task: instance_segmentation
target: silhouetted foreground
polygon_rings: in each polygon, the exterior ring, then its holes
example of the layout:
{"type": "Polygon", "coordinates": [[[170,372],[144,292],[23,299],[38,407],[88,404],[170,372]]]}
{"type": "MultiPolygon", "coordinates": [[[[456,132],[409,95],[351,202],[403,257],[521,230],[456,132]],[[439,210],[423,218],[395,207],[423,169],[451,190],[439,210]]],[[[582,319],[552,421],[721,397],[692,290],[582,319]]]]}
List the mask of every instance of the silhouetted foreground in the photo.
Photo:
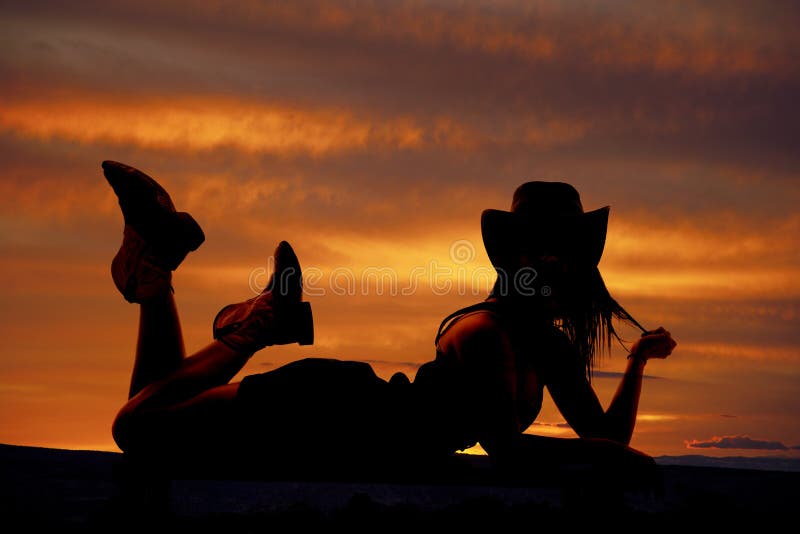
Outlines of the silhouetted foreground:
{"type": "Polygon", "coordinates": [[[2,511],[7,523],[35,527],[57,527],[59,532],[80,531],[116,532],[146,528],[159,532],[266,532],[272,528],[361,527],[383,532],[405,530],[422,526],[477,527],[490,524],[495,529],[520,524],[563,526],[592,523],[634,529],[708,523],[734,525],[746,519],[758,519],[762,526],[783,517],[791,517],[800,496],[800,473],[675,466],[663,466],[665,495],[658,497],[637,492],[626,493],[621,500],[598,495],[584,485],[523,483],[496,479],[484,457],[455,457],[453,463],[436,473],[408,473],[405,481],[371,479],[364,475],[345,482],[321,479],[300,481],[282,477],[270,480],[209,480],[172,478],[162,488],[152,487],[143,496],[152,500],[150,509],[141,507],[143,494],[137,493],[138,503],[129,503],[119,479],[126,476],[121,454],[89,451],[71,451],[0,445],[0,463],[3,472],[2,511]]]}
{"type": "Polygon", "coordinates": [[[678,344],[664,327],[644,332],[631,346],[625,373],[608,407],[603,407],[590,381],[595,353],[609,347],[615,331],[611,319],[633,320],[609,294],[598,268],[605,242],[609,207],[585,212],[577,189],[565,182],[528,181],[515,189],[510,211],[487,209],[481,215],[482,237],[498,278],[484,300],[451,313],[442,321],[434,341],[435,357],[420,366],[413,378],[397,372],[387,382],[368,363],[309,356],[271,370],[231,381],[257,352],[275,345],[314,343],[312,304],[303,301],[302,267],[291,245],[282,240],[274,250],[271,276],[259,295],[223,307],[212,321],[214,342],[187,356],[172,286],[172,272],[206,240],[203,230],[191,214],[177,210],[168,192],[152,177],[129,165],[109,160],[102,162],[103,174],[117,196],[124,223],[122,243],[111,263],[112,280],[126,301],[139,305],[139,326],[128,401],[119,409],[111,427],[114,440],[126,454],[126,471],[147,485],[163,476],[253,477],[300,476],[341,480],[421,481],[459,478],[464,466],[449,467],[456,452],[479,443],[502,473],[502,483],[523,481],[586,488],[588,483],[599,501],[631,489],[659,492],[662,475],[649,455],[629,447],[635,425],[644,369],[649,360],[667,358],[678,344]],[[540,414],[545,387],[579,440],[523,434],[540,414]]]}

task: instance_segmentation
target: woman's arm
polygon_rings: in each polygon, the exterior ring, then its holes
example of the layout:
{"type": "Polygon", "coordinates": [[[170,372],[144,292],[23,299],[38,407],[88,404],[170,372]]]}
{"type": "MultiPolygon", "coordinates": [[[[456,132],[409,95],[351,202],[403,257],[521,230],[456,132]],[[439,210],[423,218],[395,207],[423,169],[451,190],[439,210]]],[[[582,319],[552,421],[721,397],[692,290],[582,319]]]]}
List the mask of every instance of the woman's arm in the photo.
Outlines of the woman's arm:
{"type": "Polygon", "coordinates": [[[666,358],[677,345],[668,331],[660,328],[645,335],[634,343],[625,372],[607,411],[603,411],[600,403],[593,389],[584,376],[583,368],[574,354],[556,354],[552,356],[559,361],[548,372],[547,382],[548,388],[557,406],[567,421],[580,437],[610,439],[626,445],[630,443],[636,420],[641,389],[643,373],[647,360],[651,358],[666,358]]]}
{"type": "Polygon", "coordinates": [[[623,376],[609,406],[604,415],[603,425],[605,429],[605,437],[624,444],[629,444],[632,436],[637,416],[642,382],[646,359],[633,355],[629,359],[623,376]]]}
{"type": "Polygon", "coordinates": [[[668,331],[661,327],[656,330],[644,335],[634,343],[629,354],[627,367],[622,379],[605,415],[605,425],[611,434],[609,438],[625,444],[630,442],[636,421],[644,368],[649,358],[666,358],[677,345],[668,331]]]}

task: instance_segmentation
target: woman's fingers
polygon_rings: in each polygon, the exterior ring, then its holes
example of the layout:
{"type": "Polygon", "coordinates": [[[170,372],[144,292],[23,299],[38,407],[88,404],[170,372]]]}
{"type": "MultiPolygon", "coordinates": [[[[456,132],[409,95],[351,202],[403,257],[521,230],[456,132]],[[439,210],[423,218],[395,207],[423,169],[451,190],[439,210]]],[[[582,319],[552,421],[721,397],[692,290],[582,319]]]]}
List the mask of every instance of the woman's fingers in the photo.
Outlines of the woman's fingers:
{"type": "Polygon", "coordinates": [[[671,336],[670,332],[660,326],[659,328],[644,335],[637,343],[636,350],[639,350],[647,358],[665,358],[670,355],[677,344],[671,336]]]}
{"type": "Polygon", "coordinates": [[[656,346],[656,350],[659,357],[664,358],[670,355],[677,344],[668,333],[659,342],[656,346]]]}

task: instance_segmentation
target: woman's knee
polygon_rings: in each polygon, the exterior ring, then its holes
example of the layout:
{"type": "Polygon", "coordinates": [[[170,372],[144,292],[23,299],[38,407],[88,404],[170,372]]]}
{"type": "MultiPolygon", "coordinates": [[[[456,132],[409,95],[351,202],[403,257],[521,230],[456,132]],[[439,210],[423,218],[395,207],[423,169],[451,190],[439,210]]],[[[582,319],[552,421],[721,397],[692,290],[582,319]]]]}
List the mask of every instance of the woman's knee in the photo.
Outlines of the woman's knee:
{"type": "Polygon", "coordinates": [[[135,448],[142,448],[147,442],[152,440],[152,435],[156,433],[151,419],[146,412],[142,412],[129,404],[126,404],[117,414],[112,424],[112,436],[118,447],[125,452],[129,452],[135,448]]]}
{"type": "Polygon", "coordinates": [[[118,447],[123,451],[127,452],[129,451],[132,439],[132,423],[130,415],[123,408],[116,416],[112,424],[112,436],[118,447]]]}

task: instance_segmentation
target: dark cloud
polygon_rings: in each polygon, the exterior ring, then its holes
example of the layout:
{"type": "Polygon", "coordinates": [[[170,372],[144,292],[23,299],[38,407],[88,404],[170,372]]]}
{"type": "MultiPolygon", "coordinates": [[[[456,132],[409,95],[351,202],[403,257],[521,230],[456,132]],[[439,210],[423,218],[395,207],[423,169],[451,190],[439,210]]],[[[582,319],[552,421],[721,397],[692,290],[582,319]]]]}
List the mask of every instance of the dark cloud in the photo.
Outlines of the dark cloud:
{"type": "Polygon", "coordinates": [[[731,449],[768,450],[788,450],[788,447],[781,442],[753,439],[745,435],[735,435],[733,436],[713,437],[707,441],[696,440],[686,441],[686,447],[692,449],[708,448],[731,449]]]}
{"type": "MultiPolygon", "coordinates": [[[[690,358],[703,355],[696,349],[689,349],[688,343],[721,343],[733,346],[747,346],[760,348],[765,357],[775,349],[787,349],[800,344],[800,334],[796,327],[797,318],[800,313],[800,304],[795,296],[763,298],[758,296],[750,298],[743,297],[727,298],[721,295],[693,299],[690,295],[672,294],[669,299],[662,296],[647,297],[628,295],[620,299],[627,310],[646,326],[664,324],[682,344],[678,351],[690,358]]],[[[622,330],[628,341],[633,342],[638,334],[629,330],[622,330]]],[[[715,354],[719,358],[725,358],[726,354],[715,354]]],[[[729,354],[728,358],[735,359],[736,354],[729,354]]]]}
{"type": "MultiPolygon", "coordinates": [[[[762,10],[739,4],[676,9],[659,2],[642,3],[629,13],[595,4],[581,12],[551,4],[508,3],[502,7],[449,8],[436,4],[372,4],[354,10],[311,1],[288,5],[263,4],[221,9],[171,2],[156,8],[125,2],[109,6],[90,2],[72,11],[56,3],[8,8],[10,17],[0,61],[5,92],[31,98],[40,92],[59,99],[70,92],[106,96],[223,94],[243,100],[293,102],[302,105],[352,109],[382,118],[392,115],[423,117],[441,115],[458,118],[492,144],[517,153],[533,152],[539,157],[628,160],[693,161],[771,170],[770,177],[790,175],[797,164],[798,110],[793,101],[800,85],[792,44],[796,39],[789,21],[798,19],[790,8],[762,10]],[[586,131],[562,147],[535,148],[523,142],[531,125],[582,123],[586,131]],[[745,23],[750,31],[737,31],[745,23]]],[[[638,177],[653,191],[649,172],[638,177]]]]}

